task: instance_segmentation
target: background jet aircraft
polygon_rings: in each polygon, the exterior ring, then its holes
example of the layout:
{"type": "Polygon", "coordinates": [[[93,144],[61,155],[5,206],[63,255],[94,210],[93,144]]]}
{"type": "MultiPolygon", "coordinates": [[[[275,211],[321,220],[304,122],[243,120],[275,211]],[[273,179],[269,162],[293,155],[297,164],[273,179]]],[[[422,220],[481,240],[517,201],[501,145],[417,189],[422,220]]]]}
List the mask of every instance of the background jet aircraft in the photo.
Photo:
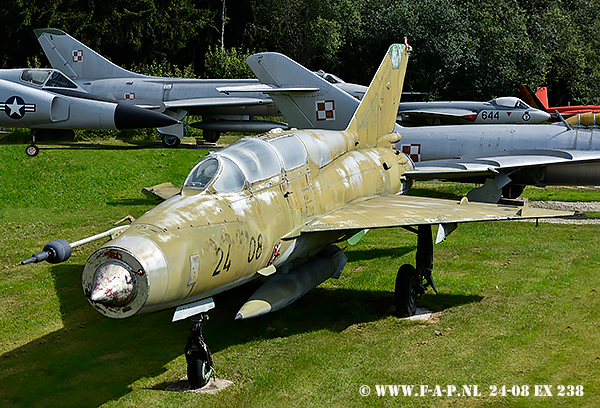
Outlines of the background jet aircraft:
{"type": "MultiPolygon", "coordinates": [[[[49,69],[10,69],[0,71],[0,108],[5,114],[0,114],[0,127],[14,128],[19,127],[63,129],[126,129],[173,125],[178,122],[174,119],[163,114],[112,101],[107,101],[90,98],[89,94],[78,89],[76,85],[58,71],[49,69]]],[[[26,153],[31,156],[37,155],[39,151],[34,138],[32,144],[26,148],[26,153]]]]}
{"type": "Polygon", "coordinates": [[[405,102],[400,104],[398,119],[398,123],[405,126],[443,125],[460,124],[506,124],[529,123],[540,123],[550,120],[550,115],[543,111],[533,108],[517,97],[499,97],[486,102],[453,101],[411,102],[405,102]]]}
{"type": "MultiPolygon", "coordinates": [[[[363,92],[360,85],[347,84],[331,74],[316,75],[287,57],[278,53],[258,53],[247,58],[248,64],[263,85],[262,91],[268,93],[280,109],[290,127],[309,128],[344,129],[349,122],[363,92]],[[318,89],[314,91],[301,94],[286,93],[285,88],[295,89],[300,84],[318,89]],[[351,95],[343,95],[334,88],[342,89],[351,95]],[[332,100],[335,94],[335,103],[327,102],[332,100]],[[338,85],[333,88],[328,82],[338,85]],[[316,104],[317,99],[323,103],[316,104]],[[317,75],[321,77],[316,81],[317,75]],[[263,87],[268,84],[270,88],[263,87]]],[[[539,123],[549,120],[549,114],[529,106],[520,99],[513,97],[500,97],[487,102],[461,102],[457,101],[447,102],[403,102],[399,104],[397,120],[399,124],[412,126],[483,123],[487,124],[528,123],[539,123]]],[[[245,87],[246,91],[255,91],[257,87],[245,87]]],[[[224,92],[233,88],[218,88],[224,92]]]]}
{"type": "Polygon", "coordinates": [[[195,388],[207,383],[214,363],[201,333],[207,311],[214,307],[213,296],[257,277],[282,272],[269,280],[240,308],[235,319],[244,319],[264,314],[286,306],[328,278],[338,277],[346,262],[343,250],[332,244],[359,235],[366,228],[406,227],[418,234],[416,268],[408,264],[400,267],[396,284],[396,305],[398,314],[415,314],[416,298],[434,283],[431,278],[433,249],[431,224],[440,224],[436,241],[442,241],[461,222],[545,217],[564,214],[524,207],[501,206],[397,195],[403,186],[402,176],[410,167],[410,160],[392,148],[400,136],[393,131],[408,57],[408,46],[396,44],[390,47],[351,123],[345,131],[308,130],[273,133],[257,138],[246,138],[204,158],[192,169],[181,190],[170,189],[171,197],[127,226],[117,227],[103,234],[70,244],[64,240],[53,241],[24,263],[46,260],[57,264],[70,256],[71,248],[104,236],[113,238],[91,255],[83,269],[82,284],[90,304],[103,315],[113,318],[126,318],[136,314],[176,307],[174,321],[192,316],[192,337],[186,348],[189,382],[195,388]]]}
{"type": "MultiPolygon", "coordinates": [[[[34,31],[52,67],[61,71],[81,88],[92,95],[164,113],[182,122],[187,114],[202,116],[203,122],[192,125],[206,130],[203,132],[205,141],[213,142],[218,140],[220,132],[233,131],[262,132],[286,125],[278,122],[258,121],[252,120],[253,116],[275,116],[280,113],[272,101],[264,93],[254,93],[243,97],[227,96],[215,90],[220,86],[234,86],[258,84],[257,80],[250,79],[244,80],[167,78],[148,76],[131,72],[114,64],[63,31],[55,29],[36,29],[34,31]]],[[[184,135],[184,122],[158,128],[165,146],[177,147],[184,135]]]]}
{"type": "Polygon", "coordinates": [[[575,105],[550,107],[547,92],[547,87],[538,87],[536,93],[534,94],[528,85],[519,85],[522,96],[529,104],[539,109],[553,114],[555,122],[561,120],[557,117],[556,112],[566,118],[579,114],[591,112],[596,113],[600,113],[600,105],[575,105]]]}
{"type": "MultiPolygon", "coordinates": [[[[437,179],[479,183],[490,182],[480,189],[476,189],[467,196],[473,201],[496,202],[503,196],[509,198],[518,198],[526,185],[600,185],[600,143],[597,129],[558,125],[493,125],[474,124],[467,126],[459,125],[412,127],[399,127],[395,130],[403,136],[396,148],[409,156],[416,168],[405,173],[409,180],[426,180],[437,179]]],[[[275,88],[279,85],[285,87],[300,83],[321,89],[319,93],[271,95],[292,126],[301,126],[310,128],[325,127],[329,129],[344,129],[352,117],[358,102],[341,90],[331,86],[324,80],[285,56],[274,53],[260,53],[248,57],[247,62],[257,77],[275,88]]]]}

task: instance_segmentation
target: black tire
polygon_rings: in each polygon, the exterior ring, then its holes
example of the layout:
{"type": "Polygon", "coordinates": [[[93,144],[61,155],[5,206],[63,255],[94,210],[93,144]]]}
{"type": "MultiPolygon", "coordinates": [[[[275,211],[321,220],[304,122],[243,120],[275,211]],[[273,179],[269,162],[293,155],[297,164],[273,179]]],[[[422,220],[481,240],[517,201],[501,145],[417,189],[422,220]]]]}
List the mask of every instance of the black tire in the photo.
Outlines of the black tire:
{"type": "Polygon", "coordinates": [[[181,142],[181,138],[180,140],[177,136],[171,135],[164,135],[163,134],[162,139],[163,146],[170,148],[175,148],[179,146],[181,142]]]}
{"type": "Polygon", "coordinates": [[[211,143],[215,143],[219,140],[220,136],[220,132],[209,130],[204,130],[203,133],[203,138],[205,142],[211,143]]]}
{"type": "Polygon", "coordinates": [[[186,353],[188,381],[190,385],[191,389],[196,389],[201,388],[209,382],[211,374],[211,370],[203,352],[201,351],[191,351],[186,353]]]}
{"type": "Polygon", "coordinates": [[[39,148],[36,145],[32,144],[26,148],[25,152],[28,156],[32,157],[36,156],[39,152],[39,148]]]}
{"type": "Polygon", "coordinates": [[[504,198],[511,199],[515,199],[519,197],[522,193],[524,191],[525,185],[521,185],[509,184],[502,188],[502,195],[504,198]]]}
{"type": "Polygon", "coordinates": [[[418,283],[417,280],[417,276],[415,267],[409,264],[404,264],[399,268],[396,280],[395,289],[395,296],[396,314],[400,317],[404,317],[413,316],[416,312],[416,304],[418,295],[417,288],[418,283]]]}

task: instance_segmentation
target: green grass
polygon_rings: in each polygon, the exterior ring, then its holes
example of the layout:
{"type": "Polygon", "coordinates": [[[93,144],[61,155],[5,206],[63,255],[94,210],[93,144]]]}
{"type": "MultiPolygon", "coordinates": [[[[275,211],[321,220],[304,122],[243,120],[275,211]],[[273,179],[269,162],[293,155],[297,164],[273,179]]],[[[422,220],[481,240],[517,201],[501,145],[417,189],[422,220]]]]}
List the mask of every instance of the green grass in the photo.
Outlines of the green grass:
{"type": "MultiPolygon", "coordinates": [[[[534,201],[545,201],[549,200],[556,201],[600,201],[600,190],[594,187],[562,187],[550,186],[543,188],[532,186],[527,186],[521,196],[534,201]]],[[[411,195],[425,194],[441,198],[457,198],[465,196],[476,184],[430,181],[426,182],[416,182],[410,192],[411,195]]]]}
{"type": "MultiPolygon", "coordinates": [[[[401,264],[414,261],[416,236],[402,229],[371,230],[357,246],[346,248],[349,261],[339,280],[328,281],[285,309],[250,321],[233,321],[236,311],[263,282],[258,280],[215,297],[216,306],[204,334],[213,352],[218,376],[235,384],[213,396],[163,391],[186,374],[183,350],[188,331],[188,322],[171,323],[172,310],[123,320],[106,319],[90,307],[81,290],[80,277],[85,260],[101,243],[94,243],[77,250],[70,260],[62,264],[16,265],[54,238],[77,239],[106,230],[125,215],[139,216],[156,204],[139,193],[141,188],[169,180],[178,186],[205,151],[184,149],[139,149],[117,144],[109,148],[85,145],[75,148],[43,146],[38,158],[26,158],[23,145],[0,146],[0,305],[0,406],[5,407],[75,407],[310,406],[585,406],[600,406],[600,278],[597,246],[598,226],[500,222],[461,225],[445,242],[435,247],[434,278],[440,294],[427,293],[419,302],[436,312],[427,323],[397,319],[392,310],[395,273],[401,264]],[[361,397],[359,387],[367,384],[375,394],[375,384],[478,385],[482,397],[361,397]],[[584,385],[583,397],[490,397],[489,386],[538,385],[584,385]]],[[[452,185],[419,187],[432,196],[452,185]]],[[[564,195],[560,190],[540,190],[542,196],[564,195]]],[[[594,192],[568,192],[576,200],[594,192]]]]}

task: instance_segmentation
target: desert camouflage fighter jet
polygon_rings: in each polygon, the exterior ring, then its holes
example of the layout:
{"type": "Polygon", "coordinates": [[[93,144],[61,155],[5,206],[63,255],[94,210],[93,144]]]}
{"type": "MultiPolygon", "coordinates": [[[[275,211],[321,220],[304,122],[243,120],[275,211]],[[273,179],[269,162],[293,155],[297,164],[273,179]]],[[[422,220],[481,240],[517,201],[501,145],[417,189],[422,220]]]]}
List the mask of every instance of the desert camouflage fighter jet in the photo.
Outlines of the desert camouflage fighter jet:
{"type": "Polygon", "coordinates": [[[398,195],[403,188],[403,175],[410,168],[410,159],[393,148],[401,136],[393,131],[408,57],[408,46],[396,44],[390,47],[350,124],[344,131],[300,130],[273,132],[257,138],[245,138],[202,159],[190,172],[181,189],[163,185],[151,190],[166,200],[127,226],[120,226],[99,235],[70,244],[64,240],[53,241],[24,263],[46,260],[54,263],[66,261],[72,248],[102,237],[112,237],[89,258],[84,267],[82,280],[83,290],[91,305],[105,316],[119,319],[176,306],[174,320],[192,317],[192,339],[187,346],[188,378],[193,388],[203,386],[211,375],[213,360],[201,333],[207,311],[215,306],[211,296],[242,284],[259,276],[275,275],[242,305],[235,319],[246,319],[275,311],[291,303],[326,279],[339,276],[346,262],[343,250],[333,244],[348,239],[355,240],[363,235],[365,229],[403,227],[417,234],[416,267],[408,264],[399,267],[396,284],[396,309],[400,315],[414,315],[417,297],[432,285],[432,225],[439,225],[436,241],[441,241],[462,222],[534,218],[567,214],[523,207],[504,206],[398,195]]]}
{"type": "Polygon", "coordinates": [[[35,129],[131,129],[173,125],[179,123],[173,118],[163,114],[108,100],[92,97],[58,71],[50,69],[27,69],[0,69],[0,113],[0,127],[7,128],[28,127],[34,129],[32,143],[26,149],[26,154],[33,156],[38,155],[39,149],[35,143],[35,129]]]}

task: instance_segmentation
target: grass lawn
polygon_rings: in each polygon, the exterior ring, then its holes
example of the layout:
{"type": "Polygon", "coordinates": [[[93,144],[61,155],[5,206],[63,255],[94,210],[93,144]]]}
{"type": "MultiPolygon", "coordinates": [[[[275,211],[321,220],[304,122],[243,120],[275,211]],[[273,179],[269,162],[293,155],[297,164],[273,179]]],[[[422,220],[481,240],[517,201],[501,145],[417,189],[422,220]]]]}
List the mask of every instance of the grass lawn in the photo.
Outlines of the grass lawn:
{"type": "MultiPolygon", "coordinates": [[[[416,236],[402,229],[371,230],[358,245],[345,249],[349,261],[339,280],[329,280],[292,305],[277,312],[246,321],[233,321],[236,311],[265,280],[258,280],[217,296],[204,335],[214,355],[218,377],[230,380],[235,384],[215,395],[167,392],[165,388],[185,375],[184,348],[189,322],[171,323],[172,310],[121,320],[107,319],[91,308],[82,292],[80,280],[84,263],[102,241],[77,249],[70,260],[62,264],[17,265],[52,239],[63,238],[72,241],[107,230],[126,214],[138,217],[157,203],[141,195],[140,188],[168,181],[180,186],[190,169],[207,151],[191,149],[139,149],[117,143],[109,147],[88,144],[72,147],[42,145],[40,155],[32,159],[24,155],[25,145],[0,145],[0,399],[0,407],[118,407],[273,406],[456,406],[461,407],[600,406],[600,256],[596,246],[600,226],[510,222],[465,224],[435,248],[434,279],[440,294],[427,293],[419,303],[435,312],[427,323],[396,318],[392,310],[395,273],[402,263],[414,263],[416,236]],[[480,396],[402,396],[377,396],[377,385],[426,385],[431,389],[477,385],[480,396]],[[553,396],[535,396],[535,385],[549,385],[553,396]],[[369,386],[370,396],[360,395],[361,386],[369,386]],[[528,396],[511,396],[516,387],[528,396]],[[497,397],[489,394],[496,387],[497,397]]],[[[524,194],[532,199],[600,201],[596,189],[527,189],[524,194]]],[[[434,183],[415,186],[415,191],[430,195],[460,196],[464,186],[434,183]]]]}

